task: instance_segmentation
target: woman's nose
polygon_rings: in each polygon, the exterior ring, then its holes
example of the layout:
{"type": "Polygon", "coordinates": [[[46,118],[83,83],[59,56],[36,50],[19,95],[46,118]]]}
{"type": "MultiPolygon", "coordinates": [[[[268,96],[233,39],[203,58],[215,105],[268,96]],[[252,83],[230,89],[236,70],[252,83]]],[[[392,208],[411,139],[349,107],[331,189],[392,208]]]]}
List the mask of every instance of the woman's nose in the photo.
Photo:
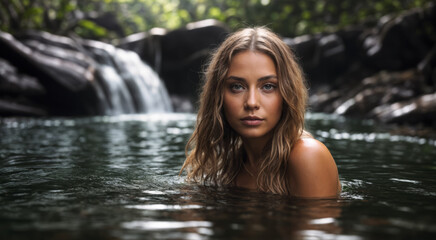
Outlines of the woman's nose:
{"type": "Polygon", "coordinates": [[[256,109],[260,108],[259,107],[259,94],[255,89],[251,89],[246,93],[248,94],[246,98],[245,104],[245,108],[249,110],[256,109]]]}

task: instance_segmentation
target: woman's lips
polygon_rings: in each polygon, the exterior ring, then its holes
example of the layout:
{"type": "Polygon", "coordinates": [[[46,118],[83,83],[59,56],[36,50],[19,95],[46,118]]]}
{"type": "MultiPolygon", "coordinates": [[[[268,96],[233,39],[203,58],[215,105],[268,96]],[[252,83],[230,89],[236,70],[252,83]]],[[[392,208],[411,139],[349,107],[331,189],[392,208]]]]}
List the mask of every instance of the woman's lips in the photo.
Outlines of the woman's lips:
{"type": "Polygon", "coordinates": [[[244,125],[251,126],[256,126],[261,124],[263,120],[262,118],[249,116],[250,117],[245,117],[241,119],[241,120],[244,125]]]}

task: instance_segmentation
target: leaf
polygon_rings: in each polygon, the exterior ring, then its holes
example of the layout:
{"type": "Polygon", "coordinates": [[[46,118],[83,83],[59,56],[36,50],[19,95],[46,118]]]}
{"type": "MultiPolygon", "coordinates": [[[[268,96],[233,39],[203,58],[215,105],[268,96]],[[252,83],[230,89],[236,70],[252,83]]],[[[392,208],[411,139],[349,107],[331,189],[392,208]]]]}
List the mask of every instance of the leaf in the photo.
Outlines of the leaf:
{"type": "Polygon", "coordinates": [[[95,35],[101,37],[107,35],[107,30],[104,28],[98,25],[91,21],[87,20],[81,20],[78,25],[81,27],[82,27],[90,32],[95,35]]]}

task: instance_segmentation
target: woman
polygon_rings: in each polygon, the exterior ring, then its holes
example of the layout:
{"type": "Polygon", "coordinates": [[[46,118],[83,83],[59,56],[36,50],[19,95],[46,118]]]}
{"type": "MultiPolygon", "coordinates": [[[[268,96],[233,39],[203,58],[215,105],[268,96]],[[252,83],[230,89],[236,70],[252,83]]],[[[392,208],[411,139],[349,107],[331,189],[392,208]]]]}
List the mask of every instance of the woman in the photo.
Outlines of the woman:
{"type": "Polygon", "coordinates": [[[304,130],[304,119],[307,97],[307,90],[302,72],[288,46],[276,35],[267,29],[260,27],[240,30],[227,38],[212,56],[205,74],[205,81],[200,98],[196,127],[186,147],[187,158],[181,170],[187,170],[187,179],[196,182],[218,185],[231,185],[255,190],[308,198],[318,198],[335,197],[341,191],[336,164],[328,149],[304,130]]]}

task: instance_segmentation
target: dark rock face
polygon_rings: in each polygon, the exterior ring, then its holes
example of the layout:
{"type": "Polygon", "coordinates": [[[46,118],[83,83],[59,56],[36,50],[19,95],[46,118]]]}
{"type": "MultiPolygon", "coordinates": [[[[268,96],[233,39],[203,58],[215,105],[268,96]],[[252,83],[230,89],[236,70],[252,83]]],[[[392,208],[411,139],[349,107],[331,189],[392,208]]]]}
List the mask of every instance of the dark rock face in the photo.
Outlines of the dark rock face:
{"type": "Polygon", "coordinates": [[[394,18],[387,16],[381,19],[378,28],[373,29],[363,36],[363,48],[365,52],[365,63],[378,69],[391,70],[400,70],[415,67],[426,55],[430,51],[434,44],[434,39],[431,39],[434,32],[434,6],[427,9],[414,9],[394,18]]]}
{"type": "MultiPolygon", "coordinates": [[[[33,85],[42,90],[40,102],[43,102],[45,111],[36,113],[36,115],[46,114],[63,115],[90,115],[103,113],[96,96],[95,89],[92,85],[94,66],[92,61],[79,51],[75,49],[74,43],[70,39],[45,33],[39,34],[31,33],[22,37],[21,41],[19,41],[9,34],[0,32],[0,58],[6,59],[12,65],[22,74],[28,75],[33,77],[33,85]],[[38,36],[37,41],[31,37],[36,35],[38,36]]],[[[20,84],[25,84],[27,81],[20,78],[20,84]]],[[[23,114],[27,114],[28,110],[23,110],[23,114]]],[[[14,109],[11,114],[17,113],[14,109]]],[[[24,94],[27,91],[19,91],[24,94]]],[[[8,112],[7,107],[3,111],[8,112]]],[[[8,82],[13,81],[11,77],[8,82]]]]}
{"type": "Polygon", "coordinates": [[[4,94],[21,94],[25,96],[40,96],[45,94],[45,88],[40,84],[36,78],[30,76],[19,74],[14,66],[10,65],[7,61],[0,59],[0,91],[4,94]]]}
{"type": "Polygon", "coordinates": [[[307,73],[311,88],[310,104],[312,111],[327,112],[356,117],[371,118],[390,123],[401,123],[422,124],[436,126],[436,119],[434,115],[436,110],[434,94],[436,89],[436,7],[432,5],[422,9],[415,9],[408,11],[397,17],[383,17],[375,29],[361,29],[345,30],[332,34],[321,36],[306,37],[306,41],[289,41],[290,45],[302,59],[302,64],[307,73]],[[305,48],[309,41],[314,48],[307,64],[304,55],[308,52],[305,48]]]}
{"type": "Polygon", "coordinates": [[[211,50],[217,47],[224,39],[228,34],[227,29],[215,22],[198,22],[187,26],[186,28],[177,30],[170,32],[162,38],[162,62],[161,77],[167,82],[168,90],[176,95],[181,95],[185,93],[189,93],[189,99],[196,100],[201,76],[201,68],[206,62],[211,50]]]}
{"type": "Polygon", "coordinates": [[[308,35],[301,36],[291,39],[286,37],[284,40],[295,53],[306,74],[311,83],[315,85],[324,84],[331,84],[331,79],[334,79],[341,75],[353,62],[355,57],[352,52],[353,48],[352,46],[347,46],[344,44],[352,44],[356,42],[358,34],[362,32],[358,30],[354,30],[349,32],[344,32],[341,34],[355,35],[353,39],[346,39],[342,37],[338,33],[322,35],[320,34],[312,36],[308,35]]]}
{"type": "Polygon", "coordinates": [[[46,92],[44,87],[40,84],[36,78],[26,75],[18,73],[15,67],[9,64],[6,60],[0,59],[0,115],[35,115],[37,116],[46,115],[47,111],[44,106],[37,103],[42,101],[42,96],[44,96],[46,92]]]}

